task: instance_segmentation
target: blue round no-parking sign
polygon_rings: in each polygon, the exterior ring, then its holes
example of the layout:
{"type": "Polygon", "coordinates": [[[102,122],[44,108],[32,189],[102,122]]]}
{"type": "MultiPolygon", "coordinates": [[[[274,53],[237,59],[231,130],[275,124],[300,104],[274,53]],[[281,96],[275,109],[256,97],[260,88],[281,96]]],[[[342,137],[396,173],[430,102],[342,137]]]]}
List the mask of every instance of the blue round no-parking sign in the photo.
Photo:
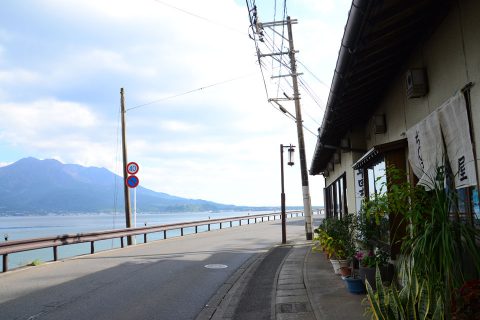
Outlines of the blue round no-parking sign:
{"type": "Polygon", "coordinates": [[[138,186],[139,182],[139,178],[137,176],[133,175],[132,175],[128,177],[127,176],[126,182],[127,186],[131,188],[136,188],[138,186]]]}

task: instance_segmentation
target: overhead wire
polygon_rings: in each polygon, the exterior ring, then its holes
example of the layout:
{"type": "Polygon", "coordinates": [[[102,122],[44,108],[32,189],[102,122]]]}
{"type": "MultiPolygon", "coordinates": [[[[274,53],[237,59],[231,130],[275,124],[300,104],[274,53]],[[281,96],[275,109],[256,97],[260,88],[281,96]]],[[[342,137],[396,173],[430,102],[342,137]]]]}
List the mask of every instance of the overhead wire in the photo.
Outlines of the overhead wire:
{"type": "Polygon", "coordinates": [[[253,12],[254,17],[256,18],[256,8],[255,1],[253,0],[250,5],[248,1],[249,0],[246,0],[246,2],[249,18],[250,23],[250,27],[253,31],[255,33],[251,38],[254,42],[257,55],[257,59],[262,77],[265,91],[267,100],[269,99],[268,89],[267,86],[264,73],[262,67],[262,65],[260,57],[260,52],[258,44],[257,37],[256,38],[255,34],[258,31],[253,29],[256,27],[256,24],[258,22],[253,20],[251,12],[253,12]]]}
{"type": "MultiPolygon", "coordinates": [[[[258,30],[256,30],[256,21],[253,20],[251,12],[255,10],[254,14],[256,19],[257,17],[255,1],[246,0],[247,9],[249,15],[250,27],[254,35],[249,37],[254,41],[257,54],[258,63],[260,68],[267,98],[271,106],[293,120],[297,121],[294,115],[287,111],[279,102],[269,98],[269,95],[263,68],[265,68],[261,61],[260,50],[256,34],[257,34],[258,30]],[[280,108],[283,108],[286,112],[285,112],[280,108]]],[[[275,42],[275,38],[270,37],[269,33],[262,33],[262,42],[269,51],[274,52],[277,50],[282,53],[285,38],[284,33],[285,27],[283,24],[282,29],[282,42],[279,49],[275,42]]],[[[283,77],[281,77],[283,68],[291,69],[284,61],[282,54],[278,60],[275,56],[270,56],[279,63],[278,71],[279,79],[277,85],[277,97],[279,94],[279,89],[283,77]]],[[[302,123],[302,127],[308,132],[317,137],[316,134],[302,123]]],[[[284,0],[283,17],[284,21],[286,17],[286,0],[284,0]]],[[[272,71],[274,69],[272,61],[272,71]]],[[[285,80],[288,85],[292,85],[285,80]]],[[[308,116],[315,121],[309,114],[308,116]]]]}
{"type": "MultiPolygon", "coordinates": [[[[282,24],[282,31],[281,36],[282,42],[281,40],[280,50],[283,50],[284,46],[285,36],[285,24],[282,24]]],[[[283,13],[283,21],[286,21],[287,13],[287,7],[286,0],[284,0],[283,13]]],[[[280,64],[282,64],[283,59],[283,55],[281,55],[280,58],[280,64]]]]}
{"type": "Polygon", "coordinates": [[[157,103],[168,100],[185,95],[189,94],[209,88],[224,84],[230,82],[245,78],[254,75],[252,74],[249,74],[234,78],[233,78],[212,84],[201,87],[183,92],[178,94],[176,94],[159,99],[148,102],[131,107],[126,109],[126,112],[132,110],[136,109],[157,103]]]}
{"type": "MultiPolygon", "coordinates": [[[[306,115],[315,123],[318,125],[322,125],[316,120],[315,120],[313,116],[303,108],[303,109],[302,113],[306,115]]],[[[286,83],[289,85],[290,89],[294,90],[293,89],[293,85],[289,84],[291,83],[286,83]]],[[[286,91],[282,86],[282,90],[285,92],[286,91]]]]}
{"type": "Polygon", "coordinates": [[[328,89],[330,89],[330,86],[325,83],[324,81],[319,78],[311,71],[309,69],[307,66],[297,59],[297,62],[303,66],[307,72],[308,72],[318,81],[328,89]]]}
{"type": "MultiPolygon", "coordinates": [[[[275,0],[274,3],[274,14],[273,21],[276,22],[277,5],[277,0],[275,0]]],[[[273,65],[274,63],[273,58],[271,62],[271,66],[272,70],[274,69],[273,65]]],[[[275,32],[273,35],[273,44],[275,44],[275,32]]]]}
{"type": "Polygon", "coordinates": [[[236,32],[245,35],[245,32],[224,24],[199,15],[186,10],[175,6],[160,0],[152,0],[158,3],[176,10],[188,15],[192,16],[194,17],[205,21],[222,27],[236,32]]]}

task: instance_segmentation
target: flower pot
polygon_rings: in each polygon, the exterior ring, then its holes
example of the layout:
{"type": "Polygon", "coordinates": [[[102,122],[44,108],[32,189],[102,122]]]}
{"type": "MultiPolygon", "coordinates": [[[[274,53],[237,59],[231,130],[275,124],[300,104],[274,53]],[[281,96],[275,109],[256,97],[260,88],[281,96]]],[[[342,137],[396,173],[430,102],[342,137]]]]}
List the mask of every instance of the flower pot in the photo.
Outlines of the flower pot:
{"type": "MultiPolygon", "coordinates": [[[[368,280],[368,281],[371,286],[373,290],[376,290],[376,268],[372,267],[364,267],[360,266],[359,271],[359,276],[363,281],[368,280]]],[[[379,267],[380,271],[381,278],[383,283],[387,282],[388,284],[392,281],[394,273],[394,265],[389,263],[388,265],[379,267]]]]}
{"type": "Polygon", "coordinates": [[[348,267],[349,265],[349,261],[347,260],[342,260],[330,259],[330,261],[332,264],[333,269],[335,274],[340,274],[340,268],[343,267],[348,267]]]}
{"type": "Polygon", "coordinates": [[[359,271],[359,277],[365,284],[365,281],[368,281],[373,290],[376,290],[376,282],[375,280],[376,268],[370,267],[366,267],[360,266],[359,271]]]}
{"type": "Polygon", "coordinates": [[[355,278],[351,276],[349,276],[344,279],[347,285],[347,288],[350,293],[357,294],[363,294],[365,293],[365,289],[364,282],[359,278],[355,278]]]}
{"type": "Polygon", "coordinates": [[[394,274],[394,265],[390,263],[389,263],[385,266],[380,267],[380,271],[382,280],[382,282],[386,282],[389,284],[392,282],[394,274]]]}
{"type": "Polygon", "coordinates": [[[351,275],[352,271],[350,267],[343,267],[345,266],[339,268],[341,269],[339,270],[341,275],[345,277],[351,275]]]}

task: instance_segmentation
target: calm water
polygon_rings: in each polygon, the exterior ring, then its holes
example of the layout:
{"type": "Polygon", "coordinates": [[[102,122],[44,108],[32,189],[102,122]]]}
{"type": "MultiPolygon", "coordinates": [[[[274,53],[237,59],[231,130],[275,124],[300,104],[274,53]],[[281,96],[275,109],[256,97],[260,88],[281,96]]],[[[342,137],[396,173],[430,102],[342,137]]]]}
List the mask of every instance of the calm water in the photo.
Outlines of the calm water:
{"type": "MultiPolygon", "coordinates": [[[[9,241],[22,239],[73,234],[95,231],[125,228],[125,219],[123,213],[109,214],[56,215],[36,216],[0,216],[0,242],[4,242],[7,235],[9,241]]],[[[137,226],[149,226],[181,222],[214,219],[237,216],[245,216],[250,213],[246,211],[238,212],[195,212],[173,213],[146,213],[137,215],[137,226]]],[[[54,258],[52,248],[48,248],[12,254],[9,255],[8,267],[11,269],[28,264],[35,260],[50,261],[54,258]]],[[[58,248],[59,259],[90,253],[90,243],[83,243],[74,245],[62,246],[58,248]]],[[[95,242],[95,252],[120,247],[120,239],[114,239],[95,242]]],[[[148,234],[148,241],[163,239],[163,233],[148,234]]],[[[180,230],[172,230],[167,232],[167,237],[180,236],[180,230]]],[[[195,228],[185,229],[184,234],[193,233],[195,228]]],[[[197,228],[199,232],[207,231],[207,226],[197,228]]],[[[137,243],[143,242],[143,236],[137,236],[137,243]]],[[[268,212],[254,211],[249,214],[259,214],[268,212]]],[[[219,225],[211,225],[211,229],[218,229],[219,225]]],[[[0,271],[3,266],[0,258],[0,271]]],[[[238,222],[233,224],[238,226],[238,222]]]]}

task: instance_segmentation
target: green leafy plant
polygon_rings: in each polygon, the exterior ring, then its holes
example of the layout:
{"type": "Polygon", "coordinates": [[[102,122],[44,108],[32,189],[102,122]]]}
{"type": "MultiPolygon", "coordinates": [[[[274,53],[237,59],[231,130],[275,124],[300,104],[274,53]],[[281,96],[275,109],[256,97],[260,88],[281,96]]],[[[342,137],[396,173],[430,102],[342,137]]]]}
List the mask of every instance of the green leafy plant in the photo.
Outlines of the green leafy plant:
{"type": "Polygon", "coordinates": [[[40,259],[36,259],[34,260],[29,264],[27,265],[33,266],[37,266],[42,264],[42,261],[40,259]]]}
{"type": "Polygon", "coordinates": [[[412,210],[406,212],[405,217],[412,221],[409,225],[410,235],[405,238],[402,248],[404,257],[401,261],[401,275],[405,275],[406,266],[410,266],[413,271],[419,277],[426,279],[429,289],[443,304],[447,308],[451,300],[451,296],[455,289],[460,287],[471,275],[466,274],[462,267],[464,261],[469,261],[474,266],[477,278],[480,273],[480,251],[477,244],[480,239],[480,231],[470,224],[462,222],[459,218],[459,211],[457,204],[456,193],[451,189],[445,188],[443,183],[438,183],[445,181],[447,173],[443,167],[438,167],[435,178],[430,182],[434,189],[428,192],[428,206],[417,212],[412,210]]]}
{"type": "MultiPolygon", "coordinates": [[[[375,319],[398,319],[382,312],[381,306],[391,300],[385,300],[384,292],[388,290],[388,297],[395,300],[398,308],[409,310],[409,315],[415,315],[414,319],[436,319],[451,318],[454,310],[451,305],[452,297],[467,279],[478,279],[480,272],[480,251],[478,245],[480,241],[480,230],[469,224],[462,221],[455,190],[446,186],[453,177],[447,177],[447,173],[444,167],[438,166],[435,177],[430,177],[430,190],[421,186],[412,186],[407,182],[389,185],[389,189],[387,193],[387,208],[393,212],[400,212],[403,216],[403,222],[407,227],[407,232],[402,243],[398,273],[401,290],[399,291],[393,287],[387,290],[379,290],[375,295],[369,295],[371,310],[377,315],[375,319]],[[465,261],[474,268],[473,272],[466,272],[465,261]],[[397,293],[399,300],[395,297],[397,293]]],[[[395,181],[398,175],[403,174],[399,170],[391,169],[387,171],[387,181],[395,181]]]]}
{"type": "Polygon", "coordinates": [[[384,266],[388,264],[389,258],[389,254],[385,251],[380,249],[376,249],[372,251],[370,251],[368,255],[356,256],[359,261],[361,266],[364,267],[370,268],[374,268],[377,266],[384,266]]]}
{"type": "Polygon", "coordinates": [[[326,218],[323,222],[315,231],[315,239],[319,242],[315,248],[317,250],[321,248],[327,252],[329,256],[338,259],[347,259],[352,257],[355,252],[354,234],[355,228],[355,217],[349,214],[340,219],[330,218],[326,218]]]}
{"type": "Polygon", "coordinates": [[[368,311],[371,315],[371,319],[384,320],[430,319],[444,319],[443,307],[440,300],[435,298],[430,291],[425,279],[420,280],[413,272],[408,279],[409,283],[399,291],[394,283],[389,286],[385,286],[382,282],[378,266],[376,272],[376,286],[377,290],[375,293],[367,280],[366,285],[368,301],[370,306],[368,311]]]}

